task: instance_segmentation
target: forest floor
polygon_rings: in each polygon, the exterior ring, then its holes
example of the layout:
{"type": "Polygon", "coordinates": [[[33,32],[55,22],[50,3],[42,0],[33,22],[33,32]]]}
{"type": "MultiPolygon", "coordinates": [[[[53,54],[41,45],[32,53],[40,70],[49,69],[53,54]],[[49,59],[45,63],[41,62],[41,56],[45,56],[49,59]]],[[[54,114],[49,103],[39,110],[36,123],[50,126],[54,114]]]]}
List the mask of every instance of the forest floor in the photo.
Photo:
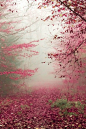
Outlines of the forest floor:
{"type": "Polygon", "coordinates": [[[36,89],[36,88],[30,92],[25,94],[13,96],[4,98],[0,98],[0,129],[86,129],[86,95],[85,88],[79,87],[78,86],[78,90],[75,94],[75,90],[70,92],[67,91],[61,92],[61,89],[56,88],[58,87],[54,87],[52,88],[40,88],[36,89]]]}

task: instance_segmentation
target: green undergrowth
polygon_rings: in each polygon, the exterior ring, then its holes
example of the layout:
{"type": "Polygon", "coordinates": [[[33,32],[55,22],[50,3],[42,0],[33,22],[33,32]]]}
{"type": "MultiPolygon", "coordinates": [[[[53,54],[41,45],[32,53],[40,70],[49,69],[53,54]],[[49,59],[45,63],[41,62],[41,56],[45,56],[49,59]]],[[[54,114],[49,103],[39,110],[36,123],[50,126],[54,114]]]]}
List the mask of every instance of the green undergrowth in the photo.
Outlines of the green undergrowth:
{"type": "Polygon", "coordinates": [[[73,115],[77,116],[79,112],[80,114],[84,114],[84,111],[86,104],[83,104],[79,101],[67,101],[67,99],[57,99],[57,100],[53,102],[52,100],[48,100],[48,104],[49,102],[51,106],[51,108],[59,108],[60,110],[59,114],[62,115],[73,115]],[[77,113],[77,112],[78,112],[78,113],[77,113]]]}
{"type": "Polygon", "coordinates": [[[24,113],[22,112],[30,109],[30,108],[31,107],[26,104],[21,104],[20,107],[20,109],[17,113],[17,115],[22,115],[24,113]]]}
{"type": "Polygon", "coordinates": [[[25,110],[26,108],[29,109],[30,107],[29,106],[25,104],[24,106],[23,104],[19,107],[21,107],[21,109],[25,110]]]}

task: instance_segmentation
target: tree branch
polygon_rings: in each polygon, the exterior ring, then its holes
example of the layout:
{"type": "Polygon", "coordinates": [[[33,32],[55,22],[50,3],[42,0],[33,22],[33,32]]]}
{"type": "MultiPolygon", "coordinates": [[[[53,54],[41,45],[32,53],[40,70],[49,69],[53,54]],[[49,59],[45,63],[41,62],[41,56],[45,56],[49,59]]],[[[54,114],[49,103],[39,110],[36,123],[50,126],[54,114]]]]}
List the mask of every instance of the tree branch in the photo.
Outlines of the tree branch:
{"type": "MultiPolygon", "coordinates": [[[[59,2],[69,9],[71,11],[78,16],[84,21],[86,22],[86,19],[76,12],[70,8],[70,7],[60,0],[59,1],[59,2]]],[[[57,0],[57,1],[58,1],[59,0],[57,0]]]]}

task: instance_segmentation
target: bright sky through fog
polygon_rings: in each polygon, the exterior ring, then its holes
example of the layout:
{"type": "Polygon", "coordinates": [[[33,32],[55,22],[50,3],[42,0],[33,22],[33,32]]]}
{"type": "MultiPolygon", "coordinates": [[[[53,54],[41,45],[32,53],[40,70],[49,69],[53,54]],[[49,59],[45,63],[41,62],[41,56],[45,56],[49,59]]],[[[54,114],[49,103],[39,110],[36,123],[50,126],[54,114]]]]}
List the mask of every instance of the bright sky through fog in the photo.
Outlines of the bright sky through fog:
{"type": "MultiPolygon", "coordinates": [[[[29,83],[35,82],[34,83],[39,81],[40,80],[42,82],[50,80],[55,80],[54,75],[48,73],[50,73],[54,69],[51,63],[49,66],[48,63],[49,62],[52,60],[47,57],[48,52],[49,53],[53,53],[57,51],[53,48],[53,45],[57,45],[55,44],[58,43],[60,43],[55,41],[55,43],[53,42],[51,45],[51,41],[55,34],[58,34],[58,36],[61,36],[60,32],[63,31],[64,22],[62,25],[62,17],[58,17],[58,19],[53,19],[53,21],[51,20],[43,21],[40,19],[44,19],[48,16],[52,17],[51,9],[52,11],[52,5],[46,8],[44,8],[38,9],[38,3],[42,1],[43,0],[36,0],[38,1],[33,0],[29,0],[29,4],[27,1],[28,0],[13,0],[11,4],[10,2],[11,5],[9,5],[9,10],[10,8],[15,11],[12,12],[14,13],[10,13],[10,20],[12,17],[12,21],[13,19],[19,21],[17,20],[21,20],[21,23],[16,25],[16,28],[19,29],[26,26],[30,26],[25,30],[23,31],[23,35],[22,35],[20,40],[17,42],[21,43],[28,42],[41,39],[45,39],[37,43],[38,46],[35,48],[33,49],[38,52],[40,53],[36,56],[32,56],[31,58],[24,58],[23,60],[22,68],[28,68],[32,69],[37,68],[39,69],[37,73],[32,77],[31,78],[32,80],[28,80],[28,79],[28,77],[26,81],[28,85],[28,81],[29,81],[29,83]],[[47,62],[44,64],[40,62],[42,62],[47,62]],[[54,26],[51,25],[54,24],[54,26]]],[[[58,45],[54,47],[56,48],[59,46],[58,45]]],[[[27,53],[26,51],[23,52],[27,53]]],[[[60,47],[59,49],[61,49],[60,47]]],[[[8,18],[9,20],[9,17],[8,18]]]]}
{"type": "Polygon", "coordinates": [[[28,8],[28,4],[27,0],[15,0],[16,6],[17,9],[19,13],[24,14],[27,8],[28,8]]]}
{"type": "Polygon", "coordinates": [[[28,6],[27,0],[17,0],[16,3],[17,1],[17,6],[18,8],[23,10],[25,8],[28,6]]]}

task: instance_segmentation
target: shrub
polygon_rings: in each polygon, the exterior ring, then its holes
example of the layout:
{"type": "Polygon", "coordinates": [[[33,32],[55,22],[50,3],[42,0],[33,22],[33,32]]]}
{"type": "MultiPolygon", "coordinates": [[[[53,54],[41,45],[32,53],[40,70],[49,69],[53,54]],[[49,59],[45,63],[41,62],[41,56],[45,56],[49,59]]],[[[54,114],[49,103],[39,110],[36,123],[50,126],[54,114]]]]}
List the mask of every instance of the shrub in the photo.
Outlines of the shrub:
{"type": "Polygon", "coordinates": [[[59,112],[60,115],[74,115],[77,116],[77,114],[73,110],[71,110],[71,107],[73,109],[74,108],[74,109],[77,109],[78,112],[80,113],[84,113],[85,104],[82,104],[80,101],[72,102],[71,101],[67,101],[67,99],[58,99],[56,101],[51,104],[51,108],[57,107],[60,108],[61,112],[59,112]],[[67,109],[71,110],[71,112],[67,110],[67,109]],[[73,111],[73,112],[72,111],[73,111]]]}

